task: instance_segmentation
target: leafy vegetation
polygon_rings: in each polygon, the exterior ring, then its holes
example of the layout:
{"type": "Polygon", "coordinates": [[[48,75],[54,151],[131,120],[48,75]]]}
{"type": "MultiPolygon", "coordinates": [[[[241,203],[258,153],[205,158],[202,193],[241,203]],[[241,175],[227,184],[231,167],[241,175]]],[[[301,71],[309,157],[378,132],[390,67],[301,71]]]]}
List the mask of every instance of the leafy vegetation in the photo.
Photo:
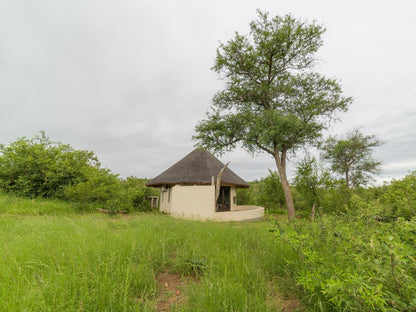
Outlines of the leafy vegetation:
{"type": "MultiPolygon", "coordinates": [[[[317,206],[315,222],[306,222],[305,218],[289,223],[283,222],[271,214],[270,221],[247,224],[228,224],[175,220],[151,211],[147,197],[156,193],[145,185],[147,180],[131,177],[123,180],[106,168],[102,168],[93,152],[81,151],[51,140],[42,134],[32,139],[22,138],[8,145],[0,145],[0,245],[4,252],[0,262],[0,311],[156,311],[164,299],[159,279],[161,272],[187,277],[180,291],[184,293],[184,299],[169,305],[175,311],[275,311],[283,308],[287,299],[309,311],[415,311],[416,304],[416,172],[378,187],[362,187],[360,183],[352,183],[353,189],[342,179],[335,179],[315,158],[307,157],[299,163],[292,190],[296,210],[306,217],[312,206],[317,206]],[[131,212],[127,217],[108,216],[90,213],[94,207],[101,207],[114,214],[121,209],[131,212]],[[133,211],[149,211],[139,215],[133,211]]],[[[269,176],[251,183],[251,189],[238,190],[238,204],[262,205],[269,212],[281,212],[286,198],[278,172],[269,171],[269,176]]]]}
{"type": "Polygon", "coordinates": [[[373,159],[372,154],[373,148],[383,144],[380,140],[373,135],[365,135],[356,129],[349,133],[348,133],[344,139],[337,139],[334,137],[330,137],[321,145],[323,158],[324,159],[330,162],[332,170],[339,174],[344,175],[346,188],[349,188],[351,183],[355,187],[366,184],[371,178],[371,174],[379,173],[381,164],[382,163],[373,159]]]}
{"type": "Polygon", "coordinates": [[[331,179],[328,171],[323,168],[314,157],[306,156],[298,165],[296,175],[294,179],[294,183],[296,186],[296,194],[295,201],[301,208],[301,210],[309,209],[315,205],[321,208],[325,191],[330,187],[331,179]]]}
{"type": "MultiPolygon", "coordinates": [[[[3,252],[0,261],[0,311],[156,311],[163,285],[158,285],[157,278],[160,272],[175,273],[188,278],[180,290],[188,300],[172,309],[178,311],[277,311],[275,299],[272,294],[280,288],[273,276],[283,268],[278,264],[285,252],[283,245],[267,231],[271,227],[268,223],[238,224],[226,224],[178,220],[157,213],[133,214],[126,217],[111,217],[100,214],[62,214],[62,207],[56,206],[56,215],[21,215],[8,205],[12,195],[0,195],[2,206],[0,217],[0,245],[3,252]]],[[[34,201],[25,199],[26,210],[30,211],[34,201]]],[[[282,301],[286,290],[279,291],[282,301]]]]}
{"type": "Polygon", "coordinates": [[[0,144],[0,190],[31,198],[50,198],[71,201],[78,210],[86,211],[96,207],[106,208],[113,212],[120,210],[140,210],[145,211],[150,209],[150,204],[146,197],[158,194],[157,190],[146,187],[146,180],[133,177],[122,179],[108,169],[102,167],[93,152],[77,150],[68,145],[53,141],[42,132],[37,136],[31,139],[21,138],[7,145],[0,144]]]}
{"type": "Polygon", "coordinates": [[[354,216],[348,215],[333,217],[324,217],[318,222],[298,225],[290,225],[285,227],[278,225],[276,236],[279,240],[285,242],[290,249],[296,253],[297,260],[287,259],[287,265],[304,294],[304,303],[315,311],[414,311],[416,307],[416,251],[415,247],[416,219],[406,221],[401,219],[393,223],[381,223],[372,218],[358,214],[354,216]]]}
{"type": "Polygon", "coordinates": [[[416,171],[399,180],[376,187],[365,187],[371,175],[378,171],[380,163],[372,158],[372,148],[382,144],[376,137],[363,135],[357,129],[342,139],[331,137],[321,144],[323,158],[331,163],[331,173],[314,158],[307,157],[298,164],[296,175],[290,188],[286,173],[287,154],[305,145],[317,143],[323,130],[336,112],[346,110],[352,98],[344,97],[339,83],[313,72],[314,54],[322,45],[321,36],[325,30],[314,22],[309,25],[290,16],[270,18],[259,10],[259,19],[250,24],[250,35],[239,35],[219,47],[213,70],[224,75],[227,86],[214,97],[212,111],[196,127],[198,143],[218,152],[233,148],[239,143],[251,153],[266,152],[274,157],[279,172],[269,171],[269,176],[251,183],[252,188],[238,190],[238,203],[264,206],[270,222],[244,223],[219,223],[176,220],[151,211],[148,196],[159,194],[146,186],[146,180],[133,177],[122,179],[100,164],[93,152],[76,150],[69,145],[51,141],[43,132],[31,139],[21,138],[7,145],[0,144],[0,246],[3,254],[0,260],[0,311],[156,311],[165,297],[158,277],[163,273],[187,277],[176,295],[185,294],[182,300],[171,300],[169,306],[172,311],[284,311],[285,299],[293,300],[296,307],[309,311],[416,311],[416,171]],[[282,222],[276,212],[282,212],[285,203],[290,223],[282,222]],[[98,207],[106,209],[110,216],[92,213],[98,207]],[[130,212],[129,216],[115,216],[120,209],[130,212]],[[312,207],[314,218],[305,220],[312,207]],[[299,218],[295,220],[295,207],[299,218]]]}
{"type": "Polygon", "coordinates": [[[56,142],[51,141],[42,131],[40,134],[31,139],[21,138],[7,145],[0,144],[0,187],[6,191],[10,191],[23,196],[32,198],[36,197],[65,198],[65,187],[78,182],[86,180],[86,170],[90,168],[99,169],[99,163],[93,152],[75,150],[71,146],[56,142]]]}
{"type": "Polygon", "coordinates": [[[282,212],[285,204],[285,198],[278,173],[274,171],[269,170],[269,175],[266,177],[258,181],[254,181],[250,183],[250,189],[237,189],[237,195],[238,204],[243,205],[257,205],[261,206],[265,208],[270,212],[282,212]]]}
{"type": "MultiPolygon", "coordinates": [[[[380,192],[383,195],[379,195],[380,197],[379,202],[382,206],[382,210],[383,214],[396,217],[399,216],[408,219],[412,218],[416,216],[416,170],[401,180],[393,180],[390,184],[383,187],[384,193],[380,192]]],[[[376,207],[378,203],[377,200],[373,200],[372,203],[376,207]]]]}
{"type": "Polygon", "coordinates": [[[416,307],[416,219],[381,222],[376,219],[370,208],[353,199],[355,210],[343,215],[334,216],[328,215],[321,216],[314,222],[299,221],[288,223],[270,215],[270,222],[242,223],[219,223],[177,220],[157,213],[133,214],[126,217],[111,217],[100,214],[76,214],[68,203],[45,199],[22,199],[9,194],[0,194],[0,242],[3,252],[0,262],[0,310],[5,311],[157,311],[163,289],[157,280],[161,272],[183,276],[184,282],[180,290],[185,299],[172,304],[172,311],[280,311],[288,298],[307,311],[413,311],[416,307]]]}
{"type": "Polygon", "coordinates": [[[197,124],[194,138],[198,143],[212,151],[220,153],[232,149],[238,144],[251,153],[267,153],[275,160],[284,193],[289,219],[295,218],[295,208],[286,172],[287,155],[306,145],[316,143],[328,123],[338,112],[346,110],[352,99],[343,96],[341,86],[336,80],[326,78],[312,70],[316,60],[315,54],[322,45],[322,35],[326,29],[314,22],[309,24],[298,20],[291,16],[269,18],[268,14],[258,11],[258,20],[250,22],[250,33],[246,35],[236,34],[232,40],[220,44],[213,69],[225,79],[225,88],[214,96],[212,106],[206,118],[197,124]]]}

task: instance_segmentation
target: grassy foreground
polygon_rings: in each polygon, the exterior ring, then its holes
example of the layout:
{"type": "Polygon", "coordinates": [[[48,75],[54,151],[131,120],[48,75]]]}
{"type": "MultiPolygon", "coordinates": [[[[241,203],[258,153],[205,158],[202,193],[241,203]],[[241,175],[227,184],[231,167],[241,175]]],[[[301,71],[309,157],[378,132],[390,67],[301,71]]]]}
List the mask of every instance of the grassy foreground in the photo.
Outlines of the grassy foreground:
{"type": "Polygon", "coordinates": [[[99,214],[82,215],[71,213],[66,204],[39,200],[31,201],[0,195],[0,246],[2,254],[0,258],[0,311],[157,311],[160,306],[160,285],[157,281],[159,272],[167,272],[185,277],[181,290],[181,301],[171,301],[170,311],[279,311],[282,302],[275,295],[285,293],[286,289],[280,288],[285,281],[276,277],[285,275],[282,256],[289,254],[283,245],[268,231],[272,226],[265,222],[239,224],[234,222],[226,224],[177,220],[156,213],[131,215],[126,217],[111,217],[99,214]]]}
{"type": "Polygon", "coordinates": [[[221,223],[178,220],[156,213],[140,213],[113,217],[97,213],[77,214],[66,202],[22,199],[0,193],[0,311],[225,311],[382,311],[416,311],[416,219],[407,220],[401,219],[386,223],[377,221],[368,213],[331,216],[322,216],[314,222],[299,220],[290,225],[285,222],[221,223]]]}

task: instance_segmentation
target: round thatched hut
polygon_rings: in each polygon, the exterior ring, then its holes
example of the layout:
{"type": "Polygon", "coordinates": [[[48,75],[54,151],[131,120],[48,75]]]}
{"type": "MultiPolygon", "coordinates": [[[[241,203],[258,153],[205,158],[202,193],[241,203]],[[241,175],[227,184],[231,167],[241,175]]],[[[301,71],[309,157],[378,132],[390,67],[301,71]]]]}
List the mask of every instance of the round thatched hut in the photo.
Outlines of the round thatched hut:
{"type": "Polygon", "coordinates": [[[216,158],[207,152],[202,150],[196,149],[190,153],[159,175],[147,183],[148,186],[160,188],[161,192],[160,205],[160,211],[167,213],[175,217],[198,219],[212,219],[220,221],[232,221],[255,220],[263,218],[264,209],[262,207],[237,205],[237,188],[248,188],[249,184],[242,179],[216,158]]]}

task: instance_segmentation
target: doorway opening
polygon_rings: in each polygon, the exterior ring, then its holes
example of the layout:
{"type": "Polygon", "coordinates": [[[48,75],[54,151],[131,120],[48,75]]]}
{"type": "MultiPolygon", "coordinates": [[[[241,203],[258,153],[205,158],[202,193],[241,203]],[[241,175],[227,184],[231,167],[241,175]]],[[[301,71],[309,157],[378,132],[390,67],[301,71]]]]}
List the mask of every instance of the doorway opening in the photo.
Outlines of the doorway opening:
{"type": "Polygon", "coordinates": [[[216,210],[217,212],[230,211],[230,193],[231,187],[227,186],[221,186],[219,196],[217,200],[216,210]]]}

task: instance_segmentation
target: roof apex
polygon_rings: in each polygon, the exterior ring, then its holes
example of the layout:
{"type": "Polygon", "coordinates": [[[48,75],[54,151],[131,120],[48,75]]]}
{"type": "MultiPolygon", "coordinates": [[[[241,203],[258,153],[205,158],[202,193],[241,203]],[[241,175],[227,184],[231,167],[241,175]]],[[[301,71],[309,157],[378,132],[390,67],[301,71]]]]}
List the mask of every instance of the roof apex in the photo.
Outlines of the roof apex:
{"type": "MultiPolygon", "coordinates": [[[[151,186],[156,187],[164,185],[187,184],[212,184],[212,176],[216,180],[218,174],[225,165],[215,157],[206,151],[201,149],[196,149],[177,162],[159,175],[148,182],[146,186],[151,186]]],[[[230,169],[226,167],[221,177],[221,182],[225,184],[235,185],[238,187],[249,187],[248,183],[238,176],[230,169]]]]}

